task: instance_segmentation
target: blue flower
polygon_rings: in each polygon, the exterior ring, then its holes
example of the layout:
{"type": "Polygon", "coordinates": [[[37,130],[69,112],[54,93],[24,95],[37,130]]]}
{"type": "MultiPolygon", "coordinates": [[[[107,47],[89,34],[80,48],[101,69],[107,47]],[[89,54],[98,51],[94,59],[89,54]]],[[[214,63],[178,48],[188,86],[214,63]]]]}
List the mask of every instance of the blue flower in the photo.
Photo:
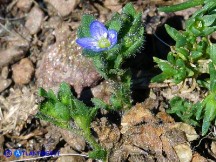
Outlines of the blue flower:
{"type": "Polygon", "coordinates": [[[91,50],[97,52],[98,52],[110,49],[111,48],[117,43],[117,31],[113,30],[107,30],[105,26],[101,22],[94,20],[90,25],[90,31],[91,37],[86,37],[77,39],[76,42],[78,44],[85,49],[91,50]]]}

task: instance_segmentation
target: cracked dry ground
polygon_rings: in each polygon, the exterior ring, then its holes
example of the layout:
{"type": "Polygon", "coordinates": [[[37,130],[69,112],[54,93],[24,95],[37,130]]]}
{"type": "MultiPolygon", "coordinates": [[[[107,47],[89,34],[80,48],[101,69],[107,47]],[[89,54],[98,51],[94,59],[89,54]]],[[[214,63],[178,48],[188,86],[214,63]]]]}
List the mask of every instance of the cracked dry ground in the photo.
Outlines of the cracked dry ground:
{"type": "MultiPolygon", "coordinates": [[[[27,151],[34,150],[60,150],[61,154],[72,153],[87,154],[91,149],[82,137],[35,118],[37,110],[37,103],[42,99],[37,96],[37,88],[42,87],[46,89],[51,88],[56,91],[61,82],[65,81],[73,87],[77,97],[90,105],[90,98],[94,96],[108,102],[112,85],[104,81],[102,77],[97,73],[91,61],[81,55],[81,49],[75,44],[76,32],[83,13],[93,14],[102,22],[106,21],[113,13],[119,11],[127,1],[106,0],[102,1],[64,0],[0,0],[0,96],[0,161],[17,160],[14,156],[7,158],[3,155],[3,150],[7,148],[11,149],[22,148],[27,151]]],[[[167,43],[173,43],[164,30],[163,24],[168,23],[180,30],[186,18],[193,13],[194,9],[184,11],[173,14],[158,13],[156,9],[157,5],[165,5],[180,2],[176,1],[151,0],[145,1],[132,1],[138,11],[143,11],[143,19],[146,29],[146,39],[144,48],[135,58],[131,58],[128,63],[132,71],[135,85],[133,89],[134,106],[127,112],[123,114],[119,112],[109,112],[101,110],[92,125],[92,132],[104,148],[109,149],[109,161],[114,162],[121,161],[142,162],[165,161],[178,162],[201,162],[214,161],[216,156],[216,146],[215,139],[210,136],[202,140],[194,128],[184,123],[178,122],[166,113],[167,101],[176,93],[192,101],[196,101],[202,99],[202,92],[188,92],[187,84],[182,91],[178,91],[179,86],[159,84],[148,86],[149,81],[152,76],[152,56],[163,57],[170,50],[153,36],[154,31],[167,43]]],[[[69,161],[80,162],[93,160],[77,156],[61,156],[63,157],[50,158],[42,161],[69,161]]],[[[188,84],[192,84],[189,79],[188,84]]]]}

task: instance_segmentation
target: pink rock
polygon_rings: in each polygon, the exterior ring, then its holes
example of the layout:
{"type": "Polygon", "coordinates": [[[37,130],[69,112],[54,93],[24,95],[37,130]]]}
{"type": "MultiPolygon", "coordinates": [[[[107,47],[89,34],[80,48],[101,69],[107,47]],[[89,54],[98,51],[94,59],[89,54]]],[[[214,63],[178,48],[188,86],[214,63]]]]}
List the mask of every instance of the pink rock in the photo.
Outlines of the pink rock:
{"type": "Polygon", "coordinates": [[[80,95],[84,87],[91,87],[96,85],[101,78],[101,77],[97,72],[94,67],[90,59],[82,56],[82,52],[81,48],[75,43],[76,35],[75,31],[70,31],[69,24],[62,24],[62,26],[55,30],[56,42],[55,44],[49,46],[46,51],[44,51],[42,60],[39,67],[36,72],[37,82],[38,86],[42,87],[46,89],[53,89],[54,91],[58,89],[60,83],[64,81],[68,83],[73,86],[77,94],[80,95]]]}

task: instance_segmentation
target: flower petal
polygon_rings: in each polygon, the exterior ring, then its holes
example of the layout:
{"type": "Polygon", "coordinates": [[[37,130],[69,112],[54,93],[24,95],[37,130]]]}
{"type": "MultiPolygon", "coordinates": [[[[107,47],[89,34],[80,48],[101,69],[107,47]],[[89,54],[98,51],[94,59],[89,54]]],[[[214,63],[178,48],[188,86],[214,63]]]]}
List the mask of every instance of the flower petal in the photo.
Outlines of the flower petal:
{"type": "Polygon", "coordinates": [[[96,48],[94,49],[91,50],[95,52],[99,52],[104,51],[109,49],[107,48],[96,48]]]}
{"type": "Polygon", "coordinates": [[[104,25],[104,24],[101,23],[101,22],[94,20],[96,21],[93,21],[90,25],[90,30],[91,36],[97,40],[100,40],[102,37],[107,38],[108,31],[104,25]]]}
{"type": "Polygon", "coordinates": [[[110,47],[113,47],[117,42],[117,31],[113,30],[108,30],[108,40],[110,41],[111,45],[110,47]]]}
{"type": "Polygon", "coordinates": [[[91,38],[80,38],[76,40],[76,43],[80,45],[82,47],[88,49],[92,49],[99,48],[97,45],[98,43],[95,39],[91,38]]]}

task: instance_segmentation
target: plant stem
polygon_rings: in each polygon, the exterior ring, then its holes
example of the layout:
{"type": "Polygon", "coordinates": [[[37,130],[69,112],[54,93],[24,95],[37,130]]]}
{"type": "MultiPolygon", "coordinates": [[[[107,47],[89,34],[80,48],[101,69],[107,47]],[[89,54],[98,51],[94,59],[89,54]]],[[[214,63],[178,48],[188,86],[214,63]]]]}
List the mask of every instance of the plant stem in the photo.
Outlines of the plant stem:
{"type": "Polygon", "coordinates": [[[85,131],[84,129],[83,135],[84,137],[92,147],[93,149],[97,149],[98,150],[103,148],[97,143],[95,139],[92,135],[89,128],[88,127],[88,131],[87,128],[85,131]]]}

